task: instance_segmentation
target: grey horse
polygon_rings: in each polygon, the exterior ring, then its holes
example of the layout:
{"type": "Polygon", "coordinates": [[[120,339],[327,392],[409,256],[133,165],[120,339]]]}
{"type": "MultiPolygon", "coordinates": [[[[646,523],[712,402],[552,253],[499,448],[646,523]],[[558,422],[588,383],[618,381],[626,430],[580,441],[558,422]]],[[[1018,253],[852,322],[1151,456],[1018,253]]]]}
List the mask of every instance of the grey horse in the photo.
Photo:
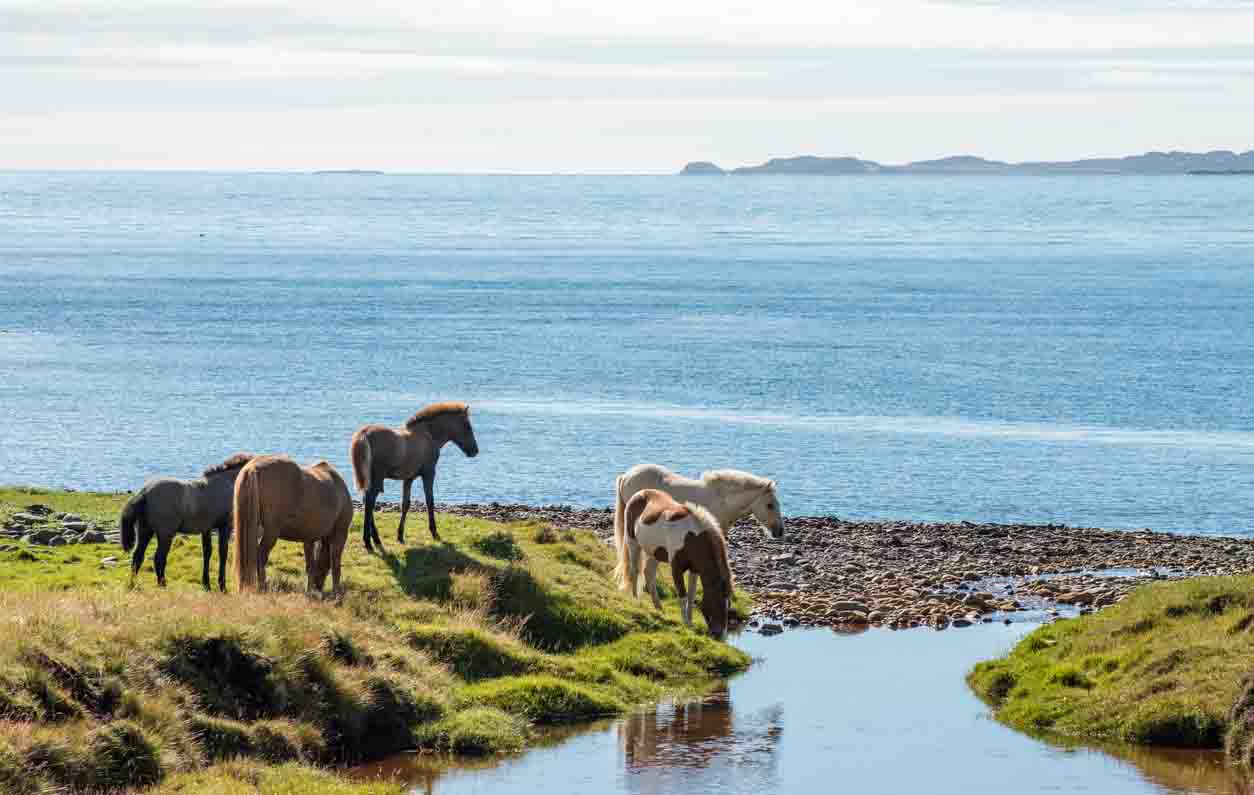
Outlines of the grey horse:
{"type": "Polygon", "coordinates": [[[203,555],[202,584],[206,590],[211,590],[209,569],[212,552],[211,532],[217,530],[219,551],[218,585],[221,591],[226,592],[225,573],[228,541],[231,525],[235,481],[242,467],[254,458],[253,454],[239,453],[204,471],[202,478],[185,481],[172,478],[159,478],[148,481],[124,506],[120,519],[122,548],[128,552],[134,547],[131,578],[132,584],[143,563],[147,546],[155,533],[158,545],[154,560],[154,566],[159,586],[165,587],[167,558],[175,533],[201,534],[203,555]]]}
{"type": "Polygon", "coordinates": [[[475,458],[479,450],[470,419],[470,409],[465,403],[451,401],[428,405],[410,418],[403,427],[395,428],[375,424],[363,426],[351,437],[350,452],[356,485],[362,493],[365,516],[363,530],[364,543],[368,551],[373,551],[372,540],[383,553],[383,546],[374,521],[374,507],[378,494],[382,492],[385,478],[401,480],[403,485],[398,541],[404,543],[405,519],[410,507],[411,486],[414,479],[422,477],[427,509],[429,529],[433,539],[439,541],[434,511],[434,485],[435,469],[442,447],[450,441],[457,445],[467,457],[475,458]]]}

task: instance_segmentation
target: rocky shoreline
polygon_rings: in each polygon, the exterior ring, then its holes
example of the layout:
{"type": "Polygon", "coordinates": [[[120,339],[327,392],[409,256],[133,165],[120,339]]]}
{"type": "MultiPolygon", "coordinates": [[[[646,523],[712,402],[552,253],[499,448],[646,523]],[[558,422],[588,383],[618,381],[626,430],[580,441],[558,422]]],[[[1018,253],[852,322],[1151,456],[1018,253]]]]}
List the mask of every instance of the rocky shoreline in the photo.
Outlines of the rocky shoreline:
{"type": "Polygon", "coordinates": [[[7,540],[13,542],[24,541],[32,545],[53,546],[79,544],[120,543],[120,533],[116,526],[104,528],[75,514],[54,511],[46,505],[35,503],[8,517],[0,528],[0,542],[7,540]]]}
{"type": "MultiPolygon", "coordinates": [[[[851,520],[829,517],[791,517],[784,542],[768,539],[753,520],[741,520],[729,532],[729,549],[738,587],[753,594],[758,605],[749,628],[769,634],[794,626],[828,626],[851,632],[868,626],[957,628],[994,621],[1038,620],[1093,611],[1118,602],[1132,589],[1148,581],[1206,575],[1254,574],[1254,539],[1047,525],[851,520]]],[[[0,530],[0,552],[7,541],[49,546],[119,542],[118,530],[32,503],[8,518],[0,530]]],[[[559,529],[586,530],[612,545],[613,517],[612,510],[491,503],[437,505],[440,512],[505,522],[540,521],[559,529]]],[[[380,503],[378,510],[392,513],[400,508],[395,503],[380,503]]],[[[426,534],[421,520],[410,531],[426,534]]]]}
{"type": "MultiPolygon", "coordinates": [[[[958,628],[991,621],[1038,620],[1093,611],[1118,602],[1133,588],[1153,580],[1254,572],[1254,539],[1043,525],[958,522],[856,521],[830,517],[798,517],[787,520],[787,539],[782,542],[770,541],[752,520],[742,520],[729,532],[729,547],[738,586],[753,594],[759,606],[749,627],[769,634],[790,626],[830,626],[846,630],[877,626],[901,629],[917,627],[958,628]]],[[[559,528],[589,530],[612,544],[613,516],[611,510],[493,503],[438,506],[439,511],[500,521],[542,521],[559,528]]]]}

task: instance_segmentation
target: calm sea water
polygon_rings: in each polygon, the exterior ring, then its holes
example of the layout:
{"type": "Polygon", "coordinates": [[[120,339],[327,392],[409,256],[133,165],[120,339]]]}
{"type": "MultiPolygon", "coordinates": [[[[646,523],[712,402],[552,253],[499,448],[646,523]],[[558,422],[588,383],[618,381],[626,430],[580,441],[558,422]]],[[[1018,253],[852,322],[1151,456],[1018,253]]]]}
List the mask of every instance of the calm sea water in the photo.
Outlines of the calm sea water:
{"type": "Polygon", "coordinates": [[[472,402],[483,456],[468,461],[450,447],[441,466],[438,499],[609,504],[615,472],[646,459],[689,472],[730,465],[777,477],[787,514],[1033,521],[1247,534],[1254,526],[1254,179],[971,178],[749,179],[4,173],[0,183],[0,482],[127,489],[160,472],[187,476],[239,449],[327,458],[347,472],[347,441],[367,421],[399,422],[426,402],[457,397],[472,402]]]}

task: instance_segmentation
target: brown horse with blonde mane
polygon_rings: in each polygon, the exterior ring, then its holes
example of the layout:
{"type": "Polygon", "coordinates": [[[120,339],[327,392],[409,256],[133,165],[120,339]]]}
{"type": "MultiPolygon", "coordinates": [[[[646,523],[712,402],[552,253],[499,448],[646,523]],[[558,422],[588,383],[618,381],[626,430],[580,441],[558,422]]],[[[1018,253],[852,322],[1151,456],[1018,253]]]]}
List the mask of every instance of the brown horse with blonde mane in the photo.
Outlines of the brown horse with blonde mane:
{"type": "Polygon", "coordinates": [[[684,623],[692,627],[692,612],[695,593],[695,578],[689,576],[689,586],[685,588],[683,575],[691,573],[699,577],[702,585],[701,609],[711,636],[721,640],[725,635],[729,619],[734,583],[725,539],[714,517],[707,509],[692,503],[680,503],[659,489],[642,489],[627,502],[625,513],[624,557],[615,572],[622,589],[637,597],[640,569],[645,568],[647,590],[651,592],[656,607],[661,608],[653,582],[657,561],[670,563],[675,588],[682,601],[681,606],[684,623]]]}
{"type": "Polygon", "coordinates": [[[351,437],[350,452],[357,488],[362,492],[365,515],[363,538],[367,551],[373,551],[372,539],[382,553],[383,546],[374,521],[374,507],[386,479],[402,480],[401,512],[398,528],[398,541],[403,543],[406,517],[410,507],[411,489],[414,478],[422,477],[428,517],[429,530],[433,539],[440,540],[436,526],[433,489],[436,467],[442,447],[450,441],[458,446],[467,457],[474,458],[479,451],[470,418],[470,409],[464,402],[449,401],[431,404],[414,414],[403,426],[396,428],[375,424],[363,426],[351,437]]]}
{"type": "Polygon", "coordinates": [[[303,542],[308,590],[321,592],[328,572],[332,575],[333,593],[341,592],[341,560],[353,514],[353,504],[347,484],[335,469],[325,460],[303,468],[287,456],[261,456],[250,461],[239,474],[235,484],[234,501],[235,562],[239,590],[266,590],[266,568],[271,551],[279,539],[303,542]]]}

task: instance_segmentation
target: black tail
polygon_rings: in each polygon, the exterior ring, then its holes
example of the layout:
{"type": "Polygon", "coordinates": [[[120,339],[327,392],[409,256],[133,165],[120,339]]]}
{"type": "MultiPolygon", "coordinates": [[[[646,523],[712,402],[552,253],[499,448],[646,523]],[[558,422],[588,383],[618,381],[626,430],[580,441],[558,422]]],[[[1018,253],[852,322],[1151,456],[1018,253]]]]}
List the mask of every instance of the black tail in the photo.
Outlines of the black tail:
{"type": "Polygon", "coordinates": [[[124,507],[120,516],[121,543],[124,550],[129,551],[134,547],[136,540],[136,524],[143,520],[143,516],[146,498],[146,494],[142,491],[130,498],[124,507]]]}

